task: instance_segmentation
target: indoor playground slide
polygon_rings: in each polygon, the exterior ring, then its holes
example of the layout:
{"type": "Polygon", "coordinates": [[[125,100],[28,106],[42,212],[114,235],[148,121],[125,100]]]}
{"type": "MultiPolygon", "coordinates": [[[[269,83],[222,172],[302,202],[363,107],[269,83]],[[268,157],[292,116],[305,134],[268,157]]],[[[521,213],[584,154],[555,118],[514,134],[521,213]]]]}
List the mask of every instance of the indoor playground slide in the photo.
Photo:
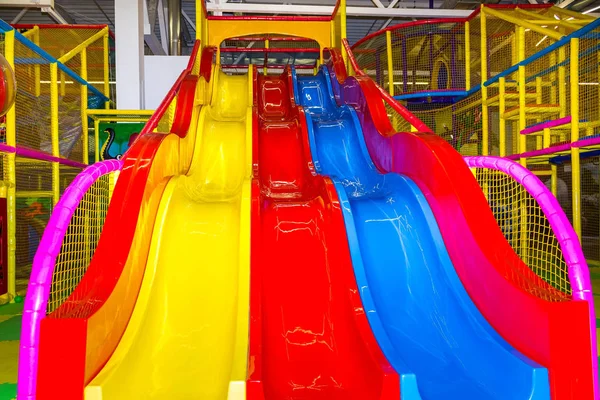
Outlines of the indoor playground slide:
{"type": "Polygon", "coordinates": [[[397,174],[381,174],[372,162],[364,141],[357,113],[349,105],[336,105],[326,66],[316,76],[297,78],[298,100],[307,113],[313,159],[317,172],[333,177],[342,203],[355,274],[369,321],[379,344],[390,363],[401,376],[402,399],[550,399],[547,371],[522,357],[491,328],[471,301],[456,275],[433,215],[422,192],[409,177],[397,174]]]}
{"type": "Polygon", "coordinates": [[[249,376],[247,390],[248,400],[311,399],[331,400],[336,399],[399,399],[398,376],[389,365],[377,345],[364,314],[353,275],[349,252],[346,243],[343,219],[332,181],[313,174],[309,167],[311,159],[304,113],[294,104],[291,74],[289,69],[278,77],[257,76],[258,138],[258,196],[253,212],[249,376]]]}
{"type": "Polygon", "coordinates": [[[116,350],[106,365],[86,388],[86,399],[181,398],[224,399],[235,398],[244,393],[247,351],[249,255],[251,152],[252,118],[249,100],[251,94],[248,76],[229,76],[219,72],[215,77],[212,103],[200,110],[191,165],[187,173],[170,179],[161,198],[140,293],[127,328],[116,350]]]}
{"type": "Polygon", "coordinates": [[[210,82],[191,74],[192,60],[179,89],[173,126],[169,135],[148,133],[140,136],[124,159],[124,166],[115,189],[102,237],[86,274],[68,301],[41,322],[40,373],[37,386],[37,398],[55,398],[59,381],[61,398],[82,398],[84,386],[86,399],[179,398],[202,398],[207,399],[242,398],[245,388],[248,338],[250,215],[250,180],[252,176],[252,86],[246,76],[231,76],[218,72],[210,82]]]}
{"type": "Polygon", "coordinates": [[[68,301],[41,322],[39,398],[55,398],[56,382],[61,382],[63,398],[81,398],[84,385],[86,399],[174,398],[275,400],[294,399],[531,400],[591,398],[587,305],[580,302],[542,300],[519,286],[523,281],[549,299],[556,292],[519,261],[497,227],[481,190],[459,155],[438,137],[393,132],[379,92],[368,78],[346,78],[323,66],[316,76],[298,77],[289,67],[281,76],[258,75],[251,66],[246,75],[211,74],[187,75],[177,100],[177,109],[192,105],[188,114],[179,116],[171,134],[142,134],[126,155],[99,245],[85,276],[68,301]]]}
{"type": "MultiPolygon", "coordinates": [[[[405,175],[416,184],[425,197],[433,215],[454,269],[464,288],[481,314],[502,338],[531,360],[547,368],[552,398],[593,398],[594,380],[592,361],[595,357],[591,345],[587,302],[572,300],[539,278],[514,252],[499,229],[481,189],[460,155],[441,138],[433,134],[397,133],[393,129],[379,90],[368,77],[347,78],[341,58],[332,52],[331,82],[335,100],[354,107],[361,125],[359,136],[360,153],[366,160],[370,157],[378,171],[405,175]]],[[[347,164],[343,157],[331,158],[328,154],[320,156],[317,143],[316,156],[329,163],[331,174],[341,174],[337,179],[352,182],[357,172],[343,166],[347,164]]],[[[363,206],[358,206],[355,213],[351,202],[343,210],[352,213],[355,218],[365,216],[363,206]]],[[[368,250],[362,257],[367,279],[370,259],[368,250]]],[[[364,247],[364,243],[350,244],[355,256],[364,247]]],[[[323,94],[333,98],[328,85],[323,94]]],[[[364,232],[360,226],[354,226],[358,235],[364,232]]],[[[350,199],[353,191],[345,189],[350,199]]],[[[318,138],[320,133],[316,129],[314,135],[318,138]]],[[[350,240],[354,232],[349,231],[350,240]]]]}

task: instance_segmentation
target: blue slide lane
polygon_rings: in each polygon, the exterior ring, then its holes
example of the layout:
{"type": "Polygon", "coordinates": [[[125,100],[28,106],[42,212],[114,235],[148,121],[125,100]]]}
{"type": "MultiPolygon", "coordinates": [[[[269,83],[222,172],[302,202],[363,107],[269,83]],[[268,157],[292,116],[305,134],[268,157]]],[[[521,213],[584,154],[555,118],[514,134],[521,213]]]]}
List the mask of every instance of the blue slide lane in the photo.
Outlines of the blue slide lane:
{"type": "Polygon", "coordinates": [[[482,316],[468,296],[453,268],[434,217],[421,191],[409,178],[396,174],[380,174],[371,161],[355,110],[346,105],[336,106],[327,67],[322,67],[317,76],[295,77],[296,99],[306,111],[313,161],[318,172],[333,178],[342,205],[355,275],[369,322],[378,342],[389,362],[400,375],[402,400],[510,400],[550,400],[547,370],[526,359],[498,335],[482,316]]]}

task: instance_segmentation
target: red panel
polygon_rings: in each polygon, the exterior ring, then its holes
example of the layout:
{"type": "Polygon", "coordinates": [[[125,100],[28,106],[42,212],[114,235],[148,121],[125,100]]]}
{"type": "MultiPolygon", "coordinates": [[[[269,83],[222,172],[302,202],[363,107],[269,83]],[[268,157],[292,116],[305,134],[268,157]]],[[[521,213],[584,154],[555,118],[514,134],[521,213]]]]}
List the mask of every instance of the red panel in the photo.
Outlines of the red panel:
{"type": "Polygon", "coordinates": [[[204,77],[204,78],[208,83],[211,78],[213,58],[217,51],[216,47],[212,46],[211,47],[207,47],[203,49],[201,57],[200,76],[204,77]]]}
{"type": "Polygon", "coordinates": [[[586,302],[569,301],[565,296],[548,285],[525,265],[514,252],[504,237],[477,182],[459,154],[439,136],[425,133],[398,133],[390,136],[391,127],[379,92],[371,80],[359,76],[359,82],[367,99],[368,111],[381,135],[387,136],[393,160],[391,171],[404,174],[413,179],[424,193],[435,215],[453,264],[468,293],[484,316],[501,335],[527,357],[548,368],[550,375],[552,398],[558,400],[591,400],[593,396],[593,380],[590,353],[589,322],[586,302]],[[476,249],[468,253],[463,249],[476,249]]]}
{"type": "Polygon", "coordinates": [[[198,80],[198,76],[189,74],[184,77],[181,83],[178,94],[173,125],[172,124],[171,133],[174,133],[182,138],[186,136],[191,122],[191,119],[194,106],[194,102],[196,91],[196,87],[198,80]]]}
{"type": "Polygon", "coordinates": [[[386,361],[373,336],[363,309],[354,278],[340,205],[332,182],[312,173],[306,122],[302,109],[294,106],[289,69],[280,78],[258,76],[258,115],[259,181],[253,188],[253,193],[249,373],[247,399],[328,399],[395,399],[399,398],[399,378],[386,361]]]}

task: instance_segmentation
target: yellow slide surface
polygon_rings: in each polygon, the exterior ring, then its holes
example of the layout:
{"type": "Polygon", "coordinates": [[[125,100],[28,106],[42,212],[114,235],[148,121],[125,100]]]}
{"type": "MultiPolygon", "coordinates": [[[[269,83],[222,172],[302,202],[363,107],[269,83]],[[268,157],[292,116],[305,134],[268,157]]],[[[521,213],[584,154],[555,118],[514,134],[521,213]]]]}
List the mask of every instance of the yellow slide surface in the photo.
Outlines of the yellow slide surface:
{"type": "Polygon", "coordinates": [[[187,174],[171,178],[161,199],[152,236],[150,250],[141,288],[130,322],[116,350],[106,365],[85,389],[85,398],[89,400],[136,399],[245,399],[248,328],[250,245],[250,182],[252,174],[252,145],[251,80],[247,76],[228,76],[220,72],[213,75],[213,96],[211,104],[194,113],[199,122],[189,125],[196,135],[195,146],[191,166],[187,174]]]}

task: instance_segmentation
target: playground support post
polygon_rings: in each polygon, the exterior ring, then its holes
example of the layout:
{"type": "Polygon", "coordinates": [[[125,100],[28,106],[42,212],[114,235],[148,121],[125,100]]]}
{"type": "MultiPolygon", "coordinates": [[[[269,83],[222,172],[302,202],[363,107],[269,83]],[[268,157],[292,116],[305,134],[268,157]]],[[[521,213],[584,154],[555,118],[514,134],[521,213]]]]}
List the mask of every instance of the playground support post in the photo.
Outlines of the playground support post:
{"type": "MultiPolygon", "coordinates": [[[[542,80],[541,76],[539,76],[535,78],[536,98],[536,104],[542,105],[542,80]]],[[[538,135],[536,137],[536,148],[541,149],[543,145],[543,141],[542,136],[538,135]]],[[[539,123],[543,122],[542,118],[538,118],[537,121],[539,123]]]]}
{"type": "MultiPolygon", "coordinates": [[[[526,128],[526,88],[525,65],[519,65],[518,70],[518,84],[519,106],[519,121],[517,133],[519,140],[519,153],[526,152],[526,136],[519,133],[526,128]]],[[[528,265],[528,218],[527,201],[523,197],[520,202],[520,217],[519,226],[521,227],[519,240],[521,252],[521,256],[524,262],[528,265]]],[[[525,59],[525,28],[518,25],[517,30],[518,59],[519,63],[525,59]]],[[[518,160],[525,168],[527,165],[527,160],[522,157],[518,160]]]]}
{"type": "Polygon", "coordinates": [[[558,186],[557,179],[557,167],[555,164],[551,164],[551,191],[554,196],[557,197],[557,184],[558,186]]]}
{"type": "Polygon", "coordinates": [[[94,121],[94,126],[95,146],[95,162],[99,162],[100,160],[100,155],[99,134],[99,127],[100,121],[96,119],[94,121]]]}
{"type": "MultiPolygon", "coordinates": [[[[110,80],[109,67],[109,35],[108,29],[103,37],[103,66],[104,78],[103,76],[104,84],[104,95],[110,99],[110,85],[109,78],[110,80]]],[[[105,106],[106,110],[110,108],[110,101],[106,101],[105,106]]]]}
{"type": "MultiPolygon", "coordinates": [[[[41,93],[41,72],[39,63],[36,63],[34,67],[35,90],[35,97],[39,97],[41,93]]],[[[33,40],[35,45],[39,46],[40,44],[40,39],[39,28],[40,27],[36,26],[32,29],[33,33],[33,40]]]]}
{"type": "MultiPolygon", "coordinates": [[[[8,240],[7,247],[8,252],[7,257],[7,290],[9,298],[12,302],[16,294],[16,192],[16,174],[15,167],[16,157],[15,153],[9,153],[5,155],[7,162],[7,177],[8,182],[7,195],[7,236],[8,240]]],[[[15,107],[11,107],[6,116],[6,144],[10,146],[16,147],[16,112],[15,107]]],[[[5,32],[5,57],[13,70],[15,67],[15,30],[5,32]]]]}
{"type": "MultiPolygon", "coordinates": [[[[526,151],[526,136],[519,133],[526,128],[526,88],[525,65],[519,65],[518,69],[518,73],[519,117],[518,121],[519,121],[517,133],[519,140],[518,152],[521,154],[526,151]]],[[[520,64],[525,58],[525,28],[518,25],[517,30],[518,40],[517,38],[518,52],[518,60],[520,64]]],[[[527,161],[525,158],[521,157],[519,160],[522,165],[526,168],[527,161]]]]}
{"type": "Polygon", "coordinates": [[[481,25],[481,57],[480,55],[481,63],[481,94],[482,102],[481,100],[482,114],[482,155],[488,155],[489,151],[489,147],[488,143],[489,139],[488,124],[489,119],[487,103],[487,88],[484,84],[488,78],[487,62],[487,21],[483,6],[481,5],[480,21],[481,25]]]}
{"type": "Polygon", "coordinates": [[[505,90],[506,80],[504,76],[499,79],[499,153],[500,157],[506,157],[506,121],[503,117],[504,112],[506,107],[505,100],[505,90]]]}
{"type": "MultiPolygon", "coordinates": [[[[559,104],[558,102],[560,108],[559,113],[559,117],[562,118],[566,117],[567,113],[567,97],[566,92],[567,88],[566,83],[566,70],[564,64],[566,57],[565,51],[565,47],[561,46],[558,50],[558,60],[559,64],[558,71],[558,80],[559,104]]],[[[565,134],[560,134],[560,141],[565,141],[566,139],[565,134]]]]}
{"type": "Polygon", "coordinates": [[[392,97],[394,95],[394,73],[393,60],[392,55],[393,57],[392,48],[391,31],[387,30],[386,33],[386,41],[388,76],[388,86],[389,84],[388,91],[392,97]]]}
{"type": "MultiPolygon", "coordinates": [[[[58,64],[54,62],[50,64],[51,90],[51,135],[52,155],[55,157],[60,157],[59,140],[58,102],[58,64]]],[[[52,180],[53,206],[58,203],[60,195],[60,170],[58,162],[52,162],[52,180]]]]}
{"type": "Polygon", "coordinates": [[[464,26],[465,30],[465,88],[468,92],[471,88],[471,56],[470,33],[470,22],[466,21],[464,26]]]}
{"type": "MultiPolygon", "coordinates": [[[[88,123],[87,109],[88,99],[88,90],[87,85],[81,85],[81,107],[82,129],[83,160],[82,160],[84,164],[89,164],[89,146],[88,123]]],[[[87,49],[83,48],[81,52],[81,76],[86,82],[88,78],[87,71],[87,49]]]]}
{"type": "MultiPolygon", "coordinates": [[[[579,38],[573,38],[570,42],[570,95],[571,99],[570,103],[571,121],[571,142],[576,142],[579,138],[579,44],[579,38]]],[[[580,165],[580,149],[577,147],[571,147],[572,185],[572,203],[573,227],[581,242],[581,198],[580,165]]]]}

